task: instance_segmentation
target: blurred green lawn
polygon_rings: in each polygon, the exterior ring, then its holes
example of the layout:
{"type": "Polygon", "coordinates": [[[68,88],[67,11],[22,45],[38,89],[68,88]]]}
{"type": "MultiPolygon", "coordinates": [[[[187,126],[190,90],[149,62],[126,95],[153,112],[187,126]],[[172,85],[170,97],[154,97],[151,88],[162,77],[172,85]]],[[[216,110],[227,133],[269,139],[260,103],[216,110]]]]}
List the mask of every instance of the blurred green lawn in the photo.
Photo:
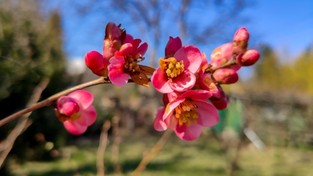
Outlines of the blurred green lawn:
{"type": "MultiPolygon", "coordinates": [[[[162,176],[179,175],[183,176],[194,175],[207,175],[222,176],[227,175],[226,165],[226,157],[218,142],[209,135],[202,135],[196,142],[189,142],[181,141],[173,134],[172,137],[167,143],[160,153],[156,155],[141,175],[148,176],[162,176]]],[[[278,147],[268,147],[262,151],[258,150],[251,145],[247,145],[241,151],[239,163],[240,168],[236,175],[243,176],[313,176],[313,150],[308,148],[278,147]]],[[[76,145],[64,147],[62,150],[63,157],[57,160],[49,162],[37,162],[29,161],[21,165],[14,162],[14,160],[9,160],[10,170],[16,175],[27,175],[31,176],[42,175],[48,176],[61,175],[96,175],[96,153],[98,141],[82,140],[76,145]]],[[[126,136],[122,141],[120,152],[120,161],[124,175],[128,174],[135,169],[141,159],[143,152],[151,148],[158,138],[149,136],[126,136]]],[[[114,166],[111,161],[111,142],[107,147],[105,156],[106,172],[107,175],[114,175],[114,166]]]]}

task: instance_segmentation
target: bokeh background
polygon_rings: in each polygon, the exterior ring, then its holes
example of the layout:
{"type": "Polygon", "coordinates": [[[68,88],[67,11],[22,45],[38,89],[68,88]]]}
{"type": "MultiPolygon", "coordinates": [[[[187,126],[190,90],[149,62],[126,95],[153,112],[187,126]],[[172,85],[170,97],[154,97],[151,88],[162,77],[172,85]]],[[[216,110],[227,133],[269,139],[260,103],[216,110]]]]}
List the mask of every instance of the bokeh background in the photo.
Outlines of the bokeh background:
{"type": "MultiPolygon", "coordinates": [[[[156,67],[159,58],[164,55],[164,48],[169,36],[180,36],[185,44],[197,45],[208,57],[214,48],[231,40],[236,29],[245,25],[251,33],[249,47],[258,49],[261,53],[261,58],[254,67],[240,69],[240,81],[235,85],[224,87],[230,98],[230,103],[226,110],[220,111],[221,121],[215,128],[206,129],[200,138],[194,142],[181,141],[174,135],[169,139],[158,155],[153,158],[142,175],[271,175],[276,176],[313,175],[313,97],[313,1],[281,0],[272,1],[236,0],[232,1],[220,0],[146,0],[83,0],[79,1],[29,0],[0,0],[0,119],[26,106],[36,86],[46,80],[50,83],[42,94],[41,100],[64,89],[97,78],[84,66],[84,54],[92,50],[102,51],[105,24],[110,21],[121,25],[132,35],[148,43],[149,47],[144,64],[156,67]]],[[[30,125],[17,139],[9,155],[5,160],[0,171],[0,175],[93,175],[97,173],[96,161],[100,135],[103,123],[108,120],[115,127],[108,130],[108,144],[105,153],[106,174],[111,175],[126,175],[136,168],[144,153],[151,148],[162,134],[153,130],[153,121],[156,110],[161,104],[161,95],[151,88],[146,88],[132,84],[120,88],[109,85],[100,85],[87,89],[95,94],[95,106],[98,112],[97,122],[89,128],[84,135],[76,136],[69,135],[55,117],[53,107],[43,108],[32,113],[30,125]]],[[[0,128],[0,160],[6,146],[7,140],[17,122],[13,121],[0,128]]]]}

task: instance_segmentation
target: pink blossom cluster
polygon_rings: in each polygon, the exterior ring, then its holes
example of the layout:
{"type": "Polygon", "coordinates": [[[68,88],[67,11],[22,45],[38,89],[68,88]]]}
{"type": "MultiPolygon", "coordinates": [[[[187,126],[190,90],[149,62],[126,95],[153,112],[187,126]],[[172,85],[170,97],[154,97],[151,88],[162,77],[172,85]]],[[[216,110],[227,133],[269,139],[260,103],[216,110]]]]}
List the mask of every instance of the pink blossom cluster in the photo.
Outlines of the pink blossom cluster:
{"type": "Polygon", "coordinates": [[[220,84],[231,84],[238,81],[238,76],[237,72],[241,66],[248,66],[253,64],[259,59],[259,53],[255,50],[247,50],[249,35],[248,31],[244,28],[240,28],[235,34],[233,42],[225,44],[215,49],[211,55],[211,61],[208,63],[206,56],[196,47],[191,45],[183,46],[180,38],[174,38],[170,37],[165,49],[165,57],[159,60],[160,67],[156,69],[151,78],[151,81],[156,90],[164,94],[163,102],[164,104],[158,111],[154,123],[155,130],[163,131],[169,128],[173,130],[180,139],[187,140],[193,140],[199,137],[203,127],[209,127],[215,125],[219,120],[217,109],[222,109],[226,108],[228,101],[227,97],[220,84]]]}
{"type": "Polygon", "coordinates": [[[145,58],[143,56],[146,52],[148,47],[148,43],[141,43],[141,39],[134,39],[132,35],[127,34],[125,30],[121,29],[121,26],[113,23],[108,23],[106,27],[105,34],[103,49],[103,55],[96,51],[91,51],[86,54],[85,58],[85,62],[88,68],[94,73],[99,76],[108,76],[113,85],[122,86],[126,84],[130,78],[136,83],[144,86],[148,86],[149,80],[147,75],[151,75],[154,70],[150,67],[138,64],[145,58]]]}
{"type": "MultiPolygon", "coordinates": [[[[189,141],[194,140],[200,136],[203,127],[210,127],[214,125],[219,121],[218,110],[223,109],[227,107],[228,99],[222,88],[221,84],[232,84],[238,81],[238,76],[237,71],[243,66],[249,66],[255,64],[259,57],[259,53],[255,50],[251,49],[247,49],[249,37],[249,33],[245,28],[241,28],[235,33],[233,41],[222,45],[216,48],[210,56],[210,62],[208,62],[206,55],[193,45],[182,45],[182,40],[178,37],[174,38],[170,37],[165,48],[165,56],[159,60],[159,67],[156,69],[139,64],[143,59],[148,47],[147,43],[141,43],[141,39],[135,39],[118,25],[112,23],[108,23],[105,32],[105,36],[102,55],[96,51],[91,51],[86,54],[85,58],[85,62],[88,68],[95,74],[109,79],[113,85],[124,86],[130,79],[137,84],[148,87],[150,81],[156,90],[163,94],[163,101],[164,105],[158,109],[154,123],[154,128],[158,131],[163,131],[169,129],[173,130],[180,139],[189,141]]],[[[80,134],[86,131],[87,127],[94,123],[96,114],[95,109],[91,106],[92,96],[89,92],[80,90],[58,99],[56,111],[59,119],[63,122],[66,129],[73,134],[80,134]]]]}

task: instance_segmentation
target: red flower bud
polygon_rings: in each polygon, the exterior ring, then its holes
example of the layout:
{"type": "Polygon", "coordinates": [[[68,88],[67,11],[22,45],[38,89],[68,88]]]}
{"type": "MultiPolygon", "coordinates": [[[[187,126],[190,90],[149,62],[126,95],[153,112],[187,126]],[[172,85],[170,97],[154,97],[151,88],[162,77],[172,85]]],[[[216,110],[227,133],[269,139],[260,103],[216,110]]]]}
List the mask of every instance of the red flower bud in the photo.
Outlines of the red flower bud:
{"type": "Polygon", "coordinates": [[[234,36],[233,43],[233,51],[235,54],[239,54],[243,53],[246,49],[248,44],[249,37],[249,33],[245,27],[241,27],[243,28],[238,29],[235,34],[234,36]]]}
{"type": "Polygon", "coordinates": [[[210,99],[212,103],[217,109],[222,110],[226,108],[228,104],[228,98],[226,97],[224,97],[220,99],[210,98],[210,99]]]}
{"type": "Polygon", "coordinates": [[[238,75],[236,71],[236,70],[229,68],[222,68],[224,69],[219,69],[214,72],[213,75],[214,79],[219,83],[224,84],[231,84],[237,82],[239,78],[238,79],[238,75]]]}
{"type": "Polygon", "coordinates": [[[241,27],[241,28],[237,30],[234,36],[234,39],[233,40],[237,42],[245,42],[247,43],[249,39],[249,34],[248,30],[244,27],[241,27]]]}
{"type": "Polygon", "coordinates": [[[258,61],[260,55],[259,52],[253,49],[250,49],[245,52],[244,53],[242,56],[238,57],[236,61],[238,65],[246,66],[250,66],[254,64],[258,61]]]}

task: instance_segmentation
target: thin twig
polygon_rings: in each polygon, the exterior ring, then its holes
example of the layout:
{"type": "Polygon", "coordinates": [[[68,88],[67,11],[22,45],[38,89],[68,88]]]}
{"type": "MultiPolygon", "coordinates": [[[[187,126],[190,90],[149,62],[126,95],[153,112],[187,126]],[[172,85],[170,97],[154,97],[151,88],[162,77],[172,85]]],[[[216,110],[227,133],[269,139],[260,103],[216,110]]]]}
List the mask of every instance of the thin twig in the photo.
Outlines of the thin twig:
{"type": "Polygon", "coordinates": [[[146,153],[144,155],[141,161],[137,167],[130,175],[130,176],[134,176],[140,174],[146,167],[154,156],[162,149],[166,142],[169,138],[172,132],[171,130],[168,130],[164,132],[164,133],[154,146],[146,153]]]}
{"type": "Polygon", "coordinates": [[[105,174],[105,168],[104,155],[108,141],[108,130],[109,130],[111,126],[111,122],[109,120],[105,120],[103,124],[101,133],[100,137],[99,144],[97,151],[97,176],[104,176],[105,174]]]}
{"type": "MultiPolygon", "coordinates": [[[[0,167],[2,166],[5,160],[12,148],[14,143],[18,136],[30,126],[31,122],[32,121],[28,118],[31,114],[31,112],[24,114],[12,131],[10,133],[6,139],[3,143],[3,147],[1,147],[2,150],[0,156],[0,167]]],[[[41,81],[36,87],[33,92],[33,94],[31,98],[28,103],[28,105],[29,105],[33,104],[39,100],[41,95],[43,91],[47,86],[49,82],[49,79],[44,79],[46,80],[41,81]]]]}
{"type": "Polygon", "coordinates": [[[51,105],[52,103],[60,97],[68,94],[76,90],[83,89],[92,86],[100,84],[112,83],[106,78],[102,77],[98,78],[98,79],[81,84],[71,88],[65,90],[55,94],[44,100],[37,103],[31,105],[15,113],[0,120],[0,127],[9,122],[25,114],[41,108],[47,106],[51,105]]]}
{"type": "Polygon", "coordinates": [[[115,173],[117,174],[121,174],[122,170],[122,168],[119,162],[119,155],[121,139],[119,124],[120,119],[118,115],[115,115],[112,120],[113,139],[113,142],[111,150],[112,156],[111,155],[112,161],[113,165],[114,163],[115,169],[115,173]]]}

